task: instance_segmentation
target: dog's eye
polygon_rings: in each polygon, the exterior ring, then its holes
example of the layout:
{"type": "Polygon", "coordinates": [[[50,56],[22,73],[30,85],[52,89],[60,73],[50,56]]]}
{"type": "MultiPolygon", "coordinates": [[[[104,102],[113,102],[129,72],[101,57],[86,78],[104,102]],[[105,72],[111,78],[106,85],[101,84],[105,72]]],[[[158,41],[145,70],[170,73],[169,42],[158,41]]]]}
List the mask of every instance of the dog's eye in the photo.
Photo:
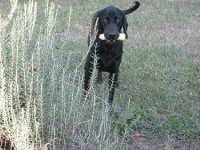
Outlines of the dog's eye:
{"type": "Polygon", "coordinates": [[[107,19],[103,19],[104,24],[105,23],[108,23],[108,20],[107,19]]]}
{"type": "Polygon", "coordinates": [[[116,19],[116,23],[119,24],[120,23],[120,19],[116,19]]]}

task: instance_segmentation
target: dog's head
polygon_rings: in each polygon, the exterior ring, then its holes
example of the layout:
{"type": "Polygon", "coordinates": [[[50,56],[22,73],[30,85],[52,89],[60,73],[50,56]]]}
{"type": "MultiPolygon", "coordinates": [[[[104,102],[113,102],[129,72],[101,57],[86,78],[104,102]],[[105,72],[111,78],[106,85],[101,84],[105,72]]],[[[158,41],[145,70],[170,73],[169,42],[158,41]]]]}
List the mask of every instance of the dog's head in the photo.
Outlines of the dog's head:
{"type": "Polygon", "coordinates": [[[122,28],[126,36],[126,40],[128,38],[127,29],[128,29],[128,25],[126,17],[127,14],[131,13],[136,10],[139,6],[140,4],[139,2],[135,2],[135,4],[132,8],[125,10],[121,10],[118,8],[113,6],[109,6],[103,9],[96,12],[93,17],[91,33],[93,34],[94,32],[95,24],[96,26],[97,36],[100,34],[104,34],[105,37],[107,42],[112,43],[113,43],[118,39],[119,35],[122,31],[122,28]]]}

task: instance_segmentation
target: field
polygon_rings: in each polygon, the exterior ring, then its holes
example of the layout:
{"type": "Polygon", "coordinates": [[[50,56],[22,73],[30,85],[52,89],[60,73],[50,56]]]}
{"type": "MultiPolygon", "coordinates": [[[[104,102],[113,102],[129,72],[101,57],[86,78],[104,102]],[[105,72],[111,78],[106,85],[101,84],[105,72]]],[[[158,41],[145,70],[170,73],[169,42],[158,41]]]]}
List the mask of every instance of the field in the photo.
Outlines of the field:
{"type": "Polygon", "coordinates": [[[132,0],[123,1],[115,0],[71,0],[33,1],[21,0],[17,3],[13,0],[0,0],[0,144],[2,149],[33,150],[37,149],[60,150],[76,150],[80,149],[87,150],[133,150],[198,150],[200,146],[200,1],[196,0],[140,0],[141,5],[138,10],[127,16],[129,27],[128,31],[129,37],[124,43],[124,54],[120,69],[120,85],[115,94],[112,113],[107,102],[108,92],[108,74],[104,74],[104,85],[97,85],[93,75],[89,97],[84,97],[82,89],[83,85],[83,66],[88,49],[87,44],[87,36],[90,29],[92,14],[96,11],[111,4],[122,9],[130,8],[133,4],[132,0]]]}

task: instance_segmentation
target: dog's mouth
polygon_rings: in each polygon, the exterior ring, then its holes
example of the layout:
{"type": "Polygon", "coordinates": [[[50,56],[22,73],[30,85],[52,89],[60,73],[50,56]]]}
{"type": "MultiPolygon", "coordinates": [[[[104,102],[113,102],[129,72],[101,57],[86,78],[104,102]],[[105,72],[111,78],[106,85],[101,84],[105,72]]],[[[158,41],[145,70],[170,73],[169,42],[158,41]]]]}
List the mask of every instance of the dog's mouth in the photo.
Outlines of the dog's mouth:
{"type": "Polygon", "coordinates": [[[114,44],[116,41],[117,40],[109,39],[105,41],[107,42],[106,43],[110,45],[114,44]]]}

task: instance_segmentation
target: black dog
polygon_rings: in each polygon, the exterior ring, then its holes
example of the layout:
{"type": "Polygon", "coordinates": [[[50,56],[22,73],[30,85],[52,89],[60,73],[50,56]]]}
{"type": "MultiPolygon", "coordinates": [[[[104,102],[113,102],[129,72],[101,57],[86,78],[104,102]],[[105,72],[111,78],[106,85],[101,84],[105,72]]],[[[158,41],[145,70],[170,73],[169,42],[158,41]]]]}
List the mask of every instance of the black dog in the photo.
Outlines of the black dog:
{"type": "Polygon", "coordinates": [[[90,39],[91,37],[95,36],[95,39],[90,48],[86,61],[84,69],[85,69],[84,82],[84,88],[85,92],[87,92],[89,88],[90,80],[91,77],[95,59],[94,58],[94,54],[96,54],[97,58],[97,66],[98,72],[97,83],[101,83],[103,82],[102,77],[102,71],[107,72],[109,72],[109,103],[112,104],[113,100],[114,90],[115,88],[118,84],[117,80],[118,80],[119,67],[121,62],[123,51],[123,42],[118,40],[119,35],[122,31],[122,27],[124,33],[126,37],[127,40],[128,36],[127,31],[128,25],[127,20],[125,16],[126,15],[133,12],[134,11],[140,6],[140,3],[136,1],[134,6],[132,8],[125,10],[121,10],[117,7],[109,6],[103,9],[96,12],[93,17],[91,29],[88,42],[88,45],[90,45],[90,39]],[[102,40],[98,38],[100,34],[104,34],[106,40],[102,40]],[[95,27],[96,27],[96,32],[97,32],[94,36],[95,27]]]}

